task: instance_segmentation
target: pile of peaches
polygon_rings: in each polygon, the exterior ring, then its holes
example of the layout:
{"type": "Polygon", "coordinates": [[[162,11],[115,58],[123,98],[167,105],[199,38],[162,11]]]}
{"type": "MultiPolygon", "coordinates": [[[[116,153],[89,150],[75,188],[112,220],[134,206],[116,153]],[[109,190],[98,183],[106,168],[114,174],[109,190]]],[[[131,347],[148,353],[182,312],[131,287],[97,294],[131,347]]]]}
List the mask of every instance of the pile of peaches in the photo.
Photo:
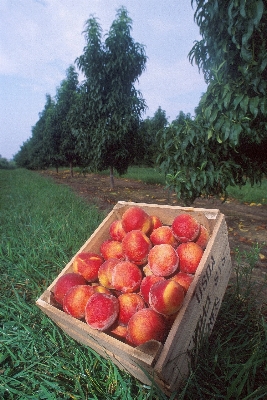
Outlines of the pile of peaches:
{"type": "Polygon", "coordinates": [[[132,206],[123,213],[122,218],[111,223],[109,227],[109,239],[102,242],[100,249],[100,254],[91,252],[80,252],[75,256],[73,264],[73,271],[59,277],[53,289],[54,298],[60,308],[68,314],[87,323],[91,328],[103,331],[133,346],[137,346],[153,339],[163,343],[183,303],[185,295],[192,281],[209,239],[209,231],[190,214],[182,213],[175,217],[171,226],[163,225],[158,216],[150,215],[138,206],[132,206]]]}

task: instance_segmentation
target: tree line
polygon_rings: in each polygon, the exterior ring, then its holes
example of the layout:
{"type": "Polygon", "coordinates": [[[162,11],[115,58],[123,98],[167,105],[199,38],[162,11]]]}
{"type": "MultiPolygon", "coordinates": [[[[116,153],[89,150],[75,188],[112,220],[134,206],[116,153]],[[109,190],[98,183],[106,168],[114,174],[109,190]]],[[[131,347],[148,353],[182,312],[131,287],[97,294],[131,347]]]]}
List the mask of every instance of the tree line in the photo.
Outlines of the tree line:
{"type": "Polygon", "coordinates": [[[164,110],[159,107],[152,118],[141,119],[147,106],[142,94],[134,87],[145,68],[147,58],[143,45],[135,42],[131,36],[132,22],[125,7],[120,8],[104,40],[101,27],[96,17],[90,17],[86,23],[84,33],[86,42],[82,55],[75,60],[76,66],[86,79],[79,84],[78,73],[74,65],[70,66],[53,99],[50,95],[46,96],[45,106],[32,130],[32,137],[23,144],[15,159],[17,165],[34,169],[69,165],[71,169],[75,164],[96,171],[110,169],[111,185],[114,186],[113,175],[114,168],[120,175],[124,173],[130,165],[139,163],[156,166],[165,174],[167,184],[185,204],[191,204],[198,196],[227,195],[228,185],[243,185],[248,181],[252,184],[261,182],[267,172],[267,125],[267,99],[266,95],[267,75],[267,5],[261,0],[191,0],[195,10],[194,17],[203,39],[195,42],[189,54],[189,61],[196,64],[203,73],[207,84],[207,89],[196,108],[194,117],[181,111],[175,120],[169,123],[164,110]]]}

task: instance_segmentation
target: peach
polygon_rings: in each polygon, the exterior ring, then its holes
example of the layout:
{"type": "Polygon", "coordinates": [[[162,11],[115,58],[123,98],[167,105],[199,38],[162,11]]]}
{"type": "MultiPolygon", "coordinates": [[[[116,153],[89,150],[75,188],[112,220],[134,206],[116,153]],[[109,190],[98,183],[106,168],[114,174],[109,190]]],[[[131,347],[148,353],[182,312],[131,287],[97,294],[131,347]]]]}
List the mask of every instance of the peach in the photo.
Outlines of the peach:
{"type": "Polygon", "coordinates": [[[148,264],[150,269],[154,275],[161,276],[168,276],[172,274],[178,269],[179,259],[175,249],[169,244],[160,244],[154,246],[150,251],[148,255],[148,264]]]}
{"type": "Polygon", "coordinates": [[[185,293],[186,293],[188,289],[194,278],[194,275],[184,272],[179,271],[177,274],[170,278],[180,284],[184,289],[185,293]]]}
{"type": "Polygon", "coordinates": [[[152,247],[151,241],[149,239],[141,230],[133,230],[128,232],[124,238],[122,242],[123,253],[124,253],[126,260],[133,262],[138,265],[141,265],[147,262],[148,253],[152,247]]]}
{"type": "Polygon", "coordinates": [[[109,228],[109,233],[112,239],[121,242],[124,237],[125,237],[126,233],[122,226],[122,221],[120,220],[116,220],[112,222],[109,228]]]}
{"type": "Polygon", "coordinates": [[[165,318],[161,315],[150,308],[145,308],[138,311],[133,315],[129,321],[127,328],[127,332],[126,339],[127,343],[136,346],[140,345],[150,340],[156,340],[160,342],[164,342],[166,335],[166,327],[165,318]]]}
{"type": "Polygon", "coordinates": [[[82,252],[77,254],[73,262],[73,272],[81,274],[88,282],[93,282],[97,280],[98,278],[98,271],[100,266],[104,261],[103,257],[101,255],[91,252],[82,252]]]}
{"type": "Polygon", "coordinates": [[[152,227],[153,229],[157,229],[158,227],[162,226],[162,222],[159,217],[155,215],[151,215],[152,227]]]}
{"type": "Polygon", "coordinates": [[[75,318],[80,319],[84,318],[85,314],[85,308],[86,304],[89,299],[95,292],[94,286],[86,285],[80,285],[74,286],[69,289],[65,295],[63,299],[63,310],[68,314],[75,318]]]}
{"type": "Polygon", "coordinates": [[[88,283],[87,282],[83,276],[77,273],[71,272],[70,273],[66,273],[65,275],[60,276],[55,285],[54,290],[53,288],[54,297],[57,303],[61,305],[63,304],[63,299],[65,295],[71,287],[78,285],[85,285],[88,283]]]}
{"type": "Polygon", "coordinates": [[[200,224],[194,217],[189,214],[183,213],[174,218],[172,225],[172,231],[175,237],[178,241],[179,242],[183,242],[194,241],[197,237],[199,234],[200,228],[200,224]]]}
{"type": "Polygon", "coordinates": [[[203,254],[203,250],[197,243],[193,242],[188,242],[186,243],[182,243],[178,246],[177,251],[179,257],[180,263],[180,271],[185,272],[190,274],[194,274],[195,273],[203,254]]]}
{"type": "Polygon", "coordinates": [[[116,325],[116,323],[110,328],[109,333],[110,334],[116,338],[120,340],[124,340],[126,336],[127,332],[127,326],[125,325],[121,325],[117,323],[116,325]]]}
{"type": "Polygon", "coordinates": [[[170,227],[168,226],[162,226],[155,229],[154,229],[150,236],[150,241],[151,241],[153,245],[164,244],[169,244],[173,246],[175,249],[178,245],[178,242],[174,236],[170,227]]]}
{"type": "Polygon", "coordinates": [[[164,280],[165,278],[160,276],[152,275],[148,275],[143,278],[140,285],[140,293],[146,303],[149,304],[149,293],[150,289],[154,283],[164,280]]]}
{"type": "Polygon", "coordinates": [[[141,309],[145,308],[145,304],[144,300],[139,294],[135,293],[124,293],[118,297],[120,307],[118,319],[118,323],[121,325],[127,325],[132,315],[141,309]]]}
{"type": "Polygon", "coordinates": [[[100,251],[104,259],[106,260],[110,258],[116,258],[123,261],[124,257],[122,245],[122,242],[110,239],[107,240],[106,240],[101,244],[100,251]]]}
{"type": "Polygon", "coordinates": [[[173,280],[169,279],[168,280],[160,281],[154,284],[151,288],[149,294],[149,301],[150,307],[159,313],[168,316],[177,313],[181,307],[183,303],[184,299],[184,290],[182,286],[173,280]]]}
{"type": "Polygon", "coordinates": [[[203,225],[201,223],[200,227],[200,231],[198,236],[196,240],[195,241],[204,251],[206,247],[209,240],[209,232],[207,228],[203,225]]]}
{"type": "Polygon", "coordinates": [[[95,292],[101,293],[112,294],[112,292],[107,288],[101,285],[93,285],[94,291],[95,292]]]}
{"type": "Polygon", "coordinates": [[[122,261],[116,264],[112,272],[112,278],[111,283],[115,290],[119,291],[123,293],[128,293],[137,291],[140,287],[142,276],[141,270],[133,263],[129,261],[122,261]]]}
{"type": "Polygon", "coordinates": [[[152,215],[150,216],[151,220],[151,227],[149,231],[147,233],[148,237],[151,234],[154,229],[158,229],[157,228],[162,226],[163,225],[162,222],[159,217],[155,215],[152,215]]]}
{"type": "Polygon", "coordinates": [[[91,328],[96,329],[102,331],[106,330],[111,327],[116,320],[118,316],[119,312],[119,301],[115,296],[103,293],[96,292],[89,299],[86,305],[85,310],[85,321],[91,328]]]}
{"type": "Polygon", "coordinates": [[[123,229],[127,232],[129,232],[133,230],[140,230],[145,233],[147,233],[150,231],[152,224],[151,218],[141,207],[137,206],[131,206],[123,213],[121,221],[122,221],[122,225],[123,229]]]}
{"type": "Polygon", "coordinates": [[[121,260],[119,260],[115,258],[110,258],[104,262],[100,267],[98,271],[98,279],[100,284],[105,287],[109,289],[114,289],[111,282],[112,280],[112,272],[115,266],[121,260]]]}

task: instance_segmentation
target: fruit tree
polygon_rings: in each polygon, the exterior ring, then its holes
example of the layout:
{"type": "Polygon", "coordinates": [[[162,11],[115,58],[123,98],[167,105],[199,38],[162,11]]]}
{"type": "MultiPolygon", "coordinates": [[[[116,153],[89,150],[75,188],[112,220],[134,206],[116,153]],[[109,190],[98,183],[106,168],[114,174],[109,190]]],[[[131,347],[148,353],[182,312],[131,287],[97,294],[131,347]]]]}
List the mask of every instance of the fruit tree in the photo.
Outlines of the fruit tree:
{"type": "Polygon", "coordinates": [[[266,36],[267,16],[267,4],[261,0],[192,0],[192,5],[195,5],[195,20],[199,27],[202,39],[196,42],[189,54],[190,63],[195,62],[203,73],[208,86],[197,107],[195,117],[177,125],[171,124],[160,138],[160,153],[158,161],[166,175],[168,184],[187,205],[201,195],[227,195],[227,185],[243,185],[247,180],[252,184],[260,182],[267,172],[266,152],[267,144],[267,40],[266,36]]]}

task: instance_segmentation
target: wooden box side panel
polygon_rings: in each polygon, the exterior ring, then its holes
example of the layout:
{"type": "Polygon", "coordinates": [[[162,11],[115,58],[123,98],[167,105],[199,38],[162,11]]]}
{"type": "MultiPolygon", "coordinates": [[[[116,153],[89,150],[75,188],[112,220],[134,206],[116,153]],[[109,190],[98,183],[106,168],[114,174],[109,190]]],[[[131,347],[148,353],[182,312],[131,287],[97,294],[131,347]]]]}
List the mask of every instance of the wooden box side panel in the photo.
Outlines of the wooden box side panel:
{"type": "Polygon", "coordinates": [[[155,363],[162,349],[162,344],[156,341],[152,341],[149,343],[134,348],[128,345],[106,333],[90,328],[85,322],[76,319],[43,300],[39,298],[36,303],[38,307],[71,337],[81,343],[88,346],[97,351],[101,348],[103,352],[100,354],[107,358],[112,358],[117,356],[127,361],[128,364],[140,365],[147,370],[151,369],[155,363]]]}
{"type": "Polygon", "coordinates": [[[195,279],[187,294],[186,300],[175,321],[158,360],[155,366],[155,369],[160,377],[172,391],[177,389],[180,385],[183,379],[187,376],[190,360],[190,350],[197,346],[203,334],[207,334],[211,333],[228,283],[232,268],[228,238],[227,229],[224,217],[221,215],[220,219],[215,227],[213,236],[206,250],[205,254],[197,272],[197,279],[195,279]]]}

